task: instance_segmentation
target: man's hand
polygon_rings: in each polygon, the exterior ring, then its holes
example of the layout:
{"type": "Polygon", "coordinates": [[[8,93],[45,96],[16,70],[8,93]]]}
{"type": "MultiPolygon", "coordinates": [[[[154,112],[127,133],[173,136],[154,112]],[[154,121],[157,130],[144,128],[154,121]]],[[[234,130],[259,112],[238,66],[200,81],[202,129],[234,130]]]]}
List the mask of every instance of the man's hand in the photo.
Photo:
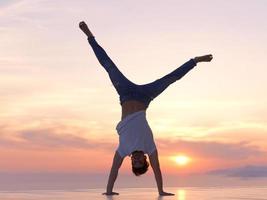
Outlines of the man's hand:
{"type": "Polygon", "coordinates": [[[102,195],[109,195],[107,196],[112,195],[119,195],[119,193],[113,192],[104,192],[106,193],[102,193],[102,195]]]}
{"type": "Polygon", "coordinates": [[[90,30],[89,29],[87,25],[84,21],[81,21],[79,24],[80,29],[89,37],[94,37],[90,30]]]}
{"type": "Polygon", "coordinates": [[[172,193],[168,193],[163,191],[158,194],[161,196],[171,196],[176,195],[172,193]]]}

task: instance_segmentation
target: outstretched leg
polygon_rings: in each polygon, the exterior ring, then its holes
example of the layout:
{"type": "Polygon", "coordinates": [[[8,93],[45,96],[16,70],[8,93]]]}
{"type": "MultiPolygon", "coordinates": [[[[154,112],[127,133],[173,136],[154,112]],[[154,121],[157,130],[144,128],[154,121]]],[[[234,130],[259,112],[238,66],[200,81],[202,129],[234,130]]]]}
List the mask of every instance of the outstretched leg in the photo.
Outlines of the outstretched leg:
{"type": "Polygon", "coordinates": [[[79,25],[82,30],[88,37],[88,41],[92,48],[97,58],[100,63],[104,68],[107,72],[111,80],[111,81],[119,94],[121,93],[123,89],[127,88],[132,82],[127,79],[120,71],[107,54],[103,48],[99,45],[95,39],[95,38],[88,28],[86,24],[84,22],[80,22],[80,24],[79,25]]]}
{"type": "Polygon", "coordinates": [[[193,59],[191,59],[170,73],[159,79],[158,79],[151,83],[143,85],[143,87],[146,93],[153,99],[163,92],[168,86],[181,78],[186,74],[192,69],[195,67],[198,62],[208,62],[212,60],[212,55],[206,55],[204,56],[196,57],[193,59]]]}

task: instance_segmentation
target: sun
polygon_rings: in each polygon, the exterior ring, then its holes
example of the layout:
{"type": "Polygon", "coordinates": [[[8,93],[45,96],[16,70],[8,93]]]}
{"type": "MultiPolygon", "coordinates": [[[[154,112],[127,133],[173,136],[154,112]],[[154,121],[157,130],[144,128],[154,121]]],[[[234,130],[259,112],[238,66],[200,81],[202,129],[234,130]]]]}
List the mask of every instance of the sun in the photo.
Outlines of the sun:
{"type": "Polygon", "coordinates": [[[179,156],[175,156],[171,158],[176,162],[176,164],[180,166],[184,166],[188,164],[191,160],[190,157],[189,157],[185,155],[177,155],[179,156]]]}

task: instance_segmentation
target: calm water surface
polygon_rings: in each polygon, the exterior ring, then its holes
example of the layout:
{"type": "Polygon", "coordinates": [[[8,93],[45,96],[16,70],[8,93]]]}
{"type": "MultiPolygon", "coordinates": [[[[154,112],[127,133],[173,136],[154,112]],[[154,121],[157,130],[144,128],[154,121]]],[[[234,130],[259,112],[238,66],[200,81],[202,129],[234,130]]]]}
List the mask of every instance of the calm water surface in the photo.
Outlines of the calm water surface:
{"type": "Polygon", "coordinates": [[[169,192],[175,193],[175,196],[171,196],[159,197],[156,188],[126,188],[118,189],[115,191],[121,194],[117,196],[108,197],[101,194],[104,190],[102,189],[75,190],[45,190],[23,191],[16,191],[18,192],[10,191],[0,191],[0,200],[216,200],[267,200],[267,187],[244,187],[222,188],[217,188],[213,187],[207,188],[178,188],[172,187],[165,190],[169,192]]]}

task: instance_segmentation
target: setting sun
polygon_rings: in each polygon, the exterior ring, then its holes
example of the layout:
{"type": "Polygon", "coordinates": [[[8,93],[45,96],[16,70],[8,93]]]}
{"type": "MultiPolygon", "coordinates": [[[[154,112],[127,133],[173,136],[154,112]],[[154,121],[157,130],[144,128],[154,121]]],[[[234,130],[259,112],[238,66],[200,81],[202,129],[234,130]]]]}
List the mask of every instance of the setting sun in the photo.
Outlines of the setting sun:
{"type": "Polygon", "coordinates": [[[176,163],[177,164],[180,166],[182,166],[187,165],[190,161],[191,159],[187,156],[183,155],[180,155],[176,156],[172,157],[172,158],[176,163]]]}

